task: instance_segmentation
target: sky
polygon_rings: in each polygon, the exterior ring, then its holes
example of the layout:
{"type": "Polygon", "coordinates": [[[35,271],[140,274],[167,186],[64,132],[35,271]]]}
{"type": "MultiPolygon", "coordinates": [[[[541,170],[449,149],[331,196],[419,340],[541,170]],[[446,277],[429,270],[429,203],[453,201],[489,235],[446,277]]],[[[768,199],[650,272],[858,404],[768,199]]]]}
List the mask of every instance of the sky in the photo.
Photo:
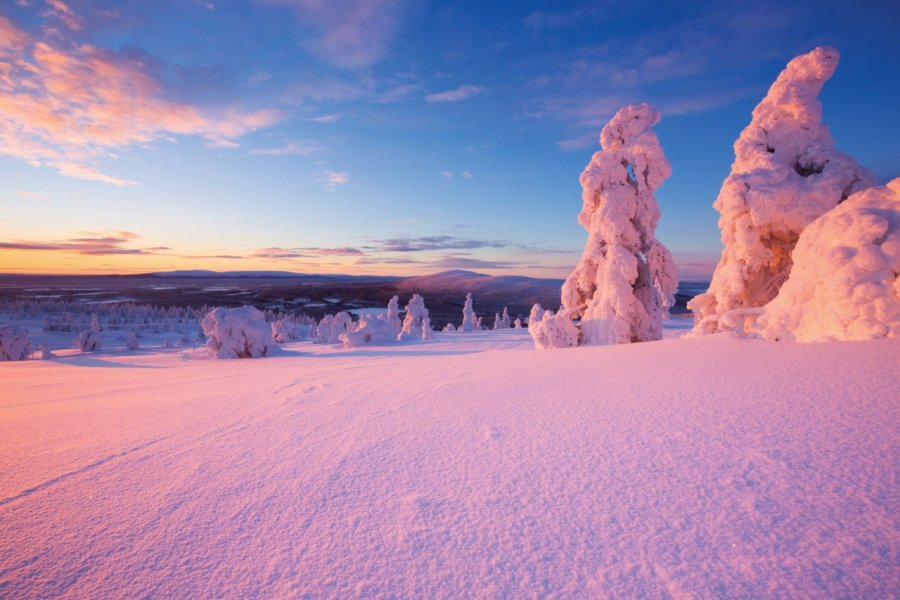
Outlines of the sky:
{"type": "Polygon", "coordinates": [[[413,275],[452,269],[563,278],[577,263],[588,233],[576,222],[582,198],[577,178],[598,146],[599,131],[620,106],[647,101],[663,114],[656,131],[674,172],[656,194],[662,215],[657,236],[674,254],[684,280],[708,278],[721,250],[713,202],[734,158],[732,146],[755,106],[790,58],[824,44],[840,49],[842,63],[819,97],[836,145],[885,182],[900,174],[900,6],[893,2],[553,2],[378,0],[5,0],[0,3],[0,273],[136,273],[179,269],[274,270],[314,273],[413,275]]]}

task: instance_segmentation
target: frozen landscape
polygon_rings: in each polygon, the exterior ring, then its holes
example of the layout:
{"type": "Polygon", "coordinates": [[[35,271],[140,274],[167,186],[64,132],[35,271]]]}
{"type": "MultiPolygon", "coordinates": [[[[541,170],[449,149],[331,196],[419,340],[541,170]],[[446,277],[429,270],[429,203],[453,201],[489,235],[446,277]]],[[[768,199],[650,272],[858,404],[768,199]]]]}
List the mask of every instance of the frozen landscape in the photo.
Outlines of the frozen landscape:
{"type": "Polygon", "coordinates": [[[900,182],[895,80],[896,34],[872,7],[697,2],[653,7],[576,2],[471,5],[385,0],[110,3],[105,0],[20,0],[0,6],[0,598],[899,598],[900,588],[900,182]],[[819,44],[834,37],[849,48],[846,70],[836,47],[819,44]],[[835,107],[835,135],[826,123],[823,104],[835,107]]]}
{"type": "Polygon", "coordinates": [[[572,597],[891,597],[897,590],[897,442],[900,339],[804,344],[741,339],[730,333],[629,345],[535,351],[526,330],[437,334],[437,341],[351,351],[307,342],[289,343],[265,360],[208,360],[203,349],[72,355],[49,361],[2,362],[0,520],[0,597],[123,597],[450,597],[470,589],[485,597],[563,596],[572,597]]]}

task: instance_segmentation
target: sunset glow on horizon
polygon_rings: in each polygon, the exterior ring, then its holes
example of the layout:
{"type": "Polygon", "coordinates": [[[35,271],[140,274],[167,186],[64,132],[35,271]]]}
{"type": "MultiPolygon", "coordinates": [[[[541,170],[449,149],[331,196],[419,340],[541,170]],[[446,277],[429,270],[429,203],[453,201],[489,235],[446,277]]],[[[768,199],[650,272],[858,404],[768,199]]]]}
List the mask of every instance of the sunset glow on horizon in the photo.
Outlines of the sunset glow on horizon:
{"type": "Polygon", "coordinates": [[[884,182],[898,175],[900,118],[894,108],[898,85],[898,41],[878,2],[861,7],[724,3],[619,6],[607,3],[543,3],[489,6],[397,0],[364,1],[252,0],[237,3],[167,2],[134,5],[108,0],[19,0],[0,7],[0,273],[125,274],[183,269],[408,275],[454,269],[563,278],[578,261],[586,235],[575,219],[581,204],[578,176],[598,146],[599,129],[624,103],[649,102],[663,114],[657,132],[674,172],[657,194],[662,214],[657,236],[674,254],[683,279],[708,279],[721,248],[713,202],[733,157],[732,145],[771,81],[791,57],[826,43],[842,50],[841,65],[822,93],[826,120],[838,145],[884,182]],[[867,21],[867,37],[856,36],[852,24],[867,21]]]}

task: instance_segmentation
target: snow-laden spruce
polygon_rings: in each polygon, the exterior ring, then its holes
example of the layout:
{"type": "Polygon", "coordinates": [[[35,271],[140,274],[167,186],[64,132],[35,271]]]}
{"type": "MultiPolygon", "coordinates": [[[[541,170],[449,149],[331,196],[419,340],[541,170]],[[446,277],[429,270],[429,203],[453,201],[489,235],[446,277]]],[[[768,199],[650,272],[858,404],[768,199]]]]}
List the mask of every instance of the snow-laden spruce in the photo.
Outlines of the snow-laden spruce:
{"type": "Polygon", "coordinates": [[[0,325],[0,361],[16,361],[25,360],[29,358],[33,350],[32,345],[26,330],[16,325],[10,324],[0,325]]]}
{"type": "Polygon", "coordinates": [[[802,231],[793,254],[794,263],[789,277],[775,298],[765,306],[756,324],[763,338],[775,340],[793,340],[804,342],[826,340],[859,340],[900,336],[900,177],[883,187],[874,187],[857,193],[820,217],[802,231]]]}
{"type": "Polygon", "coordinates": [[[479,319],[474,310],[472,294],[471,293],[467,293],[463,310],[463,319],[458,331],[469,332],[480,330],[479,319]]]}
{"type": "Polygon", "coordinates": [[[318,325],[314,342],[318,344],[336,344],[341,343],[341,336],[351,331],[353,324],[352,317],[347,313],[342,311],[333,315],[329,314],[324,316],[318,325]]]}
{"type": "Polygon", "coordinates": [[[272,342],[272,331],[262,312],[250,305],[236,308],[217,307],[201,318],[201,326],[207,338],[206,344],[210,357],[220,359],[251,358],[266,357],[272,342]]]}
{"type": "Polygon", "coordinates": [[[74,340],[74,346],[82,352],[92,352],[101,350],[103,346],[103,337],[101,331],[101,327],[98,316],[95,312],[91,317],[91,323],[90,328],[79,333],[74,340]]]}
{"type": "Polygon", "coordinates": [[[434,338],[428,311],[425,306],[424,299],[418,294],[413,294],[405,310],[405,316],[402,325],[402,329],[398,337],[400,341],[409,340],[430,340],[434,338]]]}
{"type": "Polygon", "coordinates": [[[393,326],[390,320],[379,315],[367,314],[363,314],[355,325],[352,330],[340,335],[340,340],[345,347],[359,347],[369,345],[382,345],[394,343],[396,339],[393,326]]]}
{"type": "Polygon", "coordinates": [[[386,321],[390,324],[393,334],[395,337],[399,335],[402,329],[402,325],[399,316],[399,297],[396,295],[391,298],[387,307],[387,312],[385,316],[386,321]]]}
{"type": "Polygon", "coordinates": [[[874,177],[848,156],[836,150],[834,142],[822,118],[822,107],[817,97],[824,83],[832,76],[839,61],[839,52],[833,48],[821,47],[791,60],[753,112],[751,121],[734,144],[735,160],[714,204],[720,215],[719,224],[724,249],[707,292],[696,297],[688,304],[695,316],[695,334],[743,328],[742,314],[750,316],[776,296],[791,270],[794,246],[806,226],[855,192],[875,185],[874,177]]]}
{"type": "Polygon", "coordinates": [[[578,221],[589,233],[581,259],[562,287],[562,309],[549,321],[546,313],[535,328],[529,323],[537,347],[542,348],[579,344],[613,344],[657,340],[662,338],[662,321],[673,301],[677,283],[677,271],[670,252],[656,239],[654,233],[660,215],[654,193],[672,171],[652,127],[659,122],[659,113],[647,104],[625,106],[619,110],[601,132],[600,139],[602,150],[595,153],[581,176],[583,206],[578,221]],[[580,334],[573,338],[572,331],[562,320],[580,318],[580,334]]]}
{"type": "Polygon", "coordinates": [[[508,313],[507,307],[504,306],[503,310],[502,315],[499,313],[495,313],[493,328],[494,330],[503,329],[509,329],[511,325],[510,322],[510,317],[508,313]]]}

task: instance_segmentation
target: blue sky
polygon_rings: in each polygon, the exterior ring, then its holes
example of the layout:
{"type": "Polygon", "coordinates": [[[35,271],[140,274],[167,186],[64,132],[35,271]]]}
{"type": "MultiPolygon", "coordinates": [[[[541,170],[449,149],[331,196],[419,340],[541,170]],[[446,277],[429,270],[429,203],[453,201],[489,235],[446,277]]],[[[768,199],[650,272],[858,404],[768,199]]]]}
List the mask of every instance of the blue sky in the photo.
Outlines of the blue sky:
{"type": "Polygon", "coordinates": [[[663,113],[657,132],[674,171],[657,195],[663,215],[656,235],[673,251],[686,279],[709,274],[720,249],[713,201],[733,159],[732,144],[749,119],[750,112],[788,60],[819,45],[833,45],[843,53],[840,67],[821,95],[825,118],[839,147],[886,181],[900,174],[900,82],[900,10],[895,3],[763,2],[431,2],[408,0],[316,0],[176,1],[12,0],[0,6],[0,272],[139,272],[174,268],[404,274],[463,268],[492,273],[563,277],[576,263],[587,235],[575,220],[581,205],[578,176],[596,148],[600,128],[621,105],[648,101],[663,113]]]}

